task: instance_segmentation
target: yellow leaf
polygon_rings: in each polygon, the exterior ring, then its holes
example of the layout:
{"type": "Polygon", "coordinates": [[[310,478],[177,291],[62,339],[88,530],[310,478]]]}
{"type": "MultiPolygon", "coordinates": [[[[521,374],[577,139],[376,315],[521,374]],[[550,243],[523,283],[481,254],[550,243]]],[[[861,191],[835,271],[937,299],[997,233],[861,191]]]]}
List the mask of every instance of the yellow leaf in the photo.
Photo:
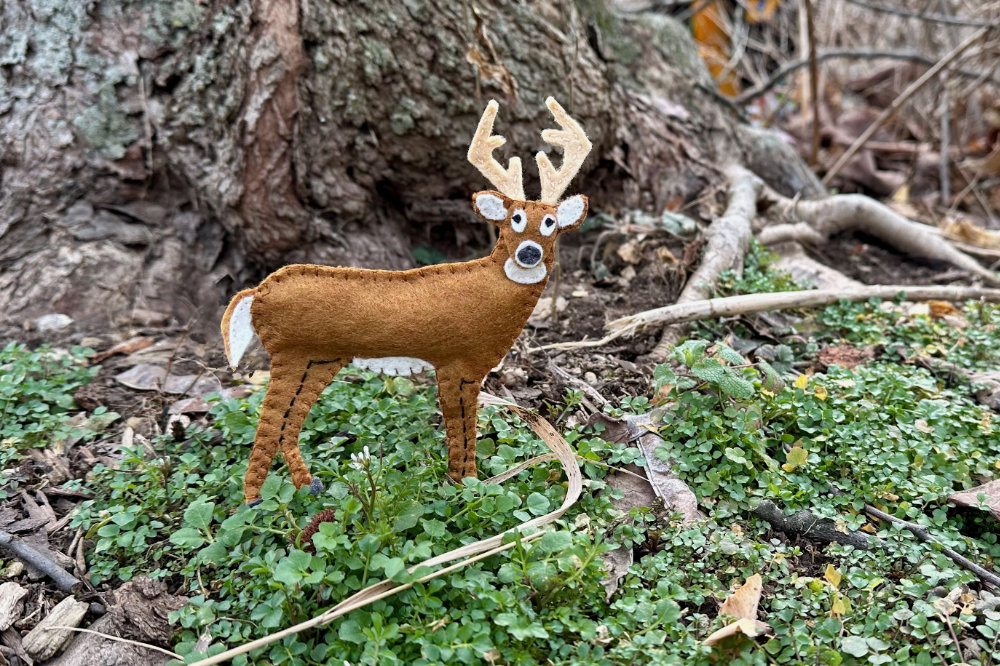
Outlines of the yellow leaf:
{"type": "Polygon", "coordinates": [[[877,529],[869,523],[864,524],[860,529],[865,532],[873,534],[877,533],[877,529]]]}
{"type": "Polygon", "coordinates": [[[808,381],[808,377],[805,375],[799,375],[796,379],[794,383],[794,387],[801,389],[805,389],[807,385],[808,381]]]}
{"type": "Polygon", "coordinates": [[[824,577],[835,589],[838,589],[842,579],[842,575],[833,565],[828,563],[826,567],[824,577]]]}
{"type": "Polygon", "coordinates": [[[790,472],[797,468],[806,464],[808,457],[808,453],[803,447],[793,447],[786,456],[786,463],[782,465],[784,470],[790,472]]]}
{"type": "Polygon", "coordinates": [[[848,610],[846,600],[838,594],[835,594],[830,613],[835,616],[843,616],[848,610]]]}
{"type": "Polygon", "coordinates": [[[814,392],[817,398],[824,401],[827,399],[828,395],[827,390],[822,386],[817,386],[814,392]]]}

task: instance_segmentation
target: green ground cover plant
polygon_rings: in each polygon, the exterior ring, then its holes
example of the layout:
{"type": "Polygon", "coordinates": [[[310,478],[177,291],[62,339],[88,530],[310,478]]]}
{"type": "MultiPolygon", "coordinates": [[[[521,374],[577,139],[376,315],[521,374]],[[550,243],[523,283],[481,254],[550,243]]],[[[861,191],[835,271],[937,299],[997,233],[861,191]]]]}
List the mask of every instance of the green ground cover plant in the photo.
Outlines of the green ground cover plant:
{"type": "MultiPolygon", "coordinates": [[[[30,350],[24,345],[11,341],[0,350],[0,500],[18,487],[19,481],[13,468],[29,448],[43,448],[71,437],[90,438],[95,432],[86,428],[75,427],[69,423],[69,412],[76,408],[73,398],[74,392],[92,379],[98,369],[87,367],[86,357],[92,350],[76,347],[64,352],[46,347],[30,350]]],[[[94,414],[98,421],[107,421],[108,414],[105,408],[98,408],[94,414]]]]}
{"type": "MultiPolygon", "coordinates": [[[[985,514],[949,509],[946,495],[1000,475],[1000,419],[975,401],[968,383],[905,363],[892,345],[971,368],[988,367],[999,344],[996,308],[972,304],[962,314],[976,325],[957,329],[923,315],[907,316],[878,304],[834,305],[805,320],[769,362],[736,349],[699,328],[655,373],[656,397],[632,396],[607,409],[613,414],[652,410],[662,424],[659,455],[675,460],[677,473],[697,495],[706,520],[689,526],[657,508],[618,512],[605,483],[609,467],[640,460],[635,449],[603,440],[601,428],[572,427],[563,433],[584,459],[585,494],[548,535],[421,585],[234,661],[238,664],[633,664],[1000,664],[1000,612],[975,608],[976,577],[906,531],[865,518],[865,503],[929,528],[939,542],[994,570],[1000,561],[996,524],[985,514]],[[866,551],[781,536],[753,512],[764,499],[878,536],[884,547],[866,551]],[[765,582],[759,610],[773,632],[719,654],[701,642],[727,621],[717,617],[719,604],[734,587],[758,572],[765,582]],[[882,344],[884,351],[865,365],[802,375],[823,344],[882,344]],[[603,554],[624,545],[635,550],[635,561],[609,601],[605,598],[603,554]],[[941,598],[956,587],[961,593],[950,606],[941,598]]],[[[153,457],[138,447],[125,450],[117,468],[96,467],[91,479],[69,482],[92,493],[70,521],[95,545],[87,557],[92,584],[113,586],[140,574],[166,580],[191,600],[170,618],[178,625],[173,648],[189,662],[310,618],[378,579],[407,580],[407,568],[431,556],[502,531],[559,506],[566,491],[555,463],[529,469],[500,486],[467,479],[460,487],[446,482],[444,445],[432,386],[347,370],[325,392],[302,429],[303,446],[326,491],[318,496],[295,490],[279,462],[264,486],[262,504],[252,509],[242,505],[242,481],[262,393],[214,404],[208,426],[156,438],[153,457]],[[311,516],[326,509],[335,519],[321,524],[309,550],[301,535],[311,516]]],[[[50,404],[21,414],[19,447],[37,445],[64,426],[68,394],[90,377],[77,359],[45,372],[46,381],[11,404],[50,404]]],[[[528,428],[507,412],[485,409],[481,415],[478,466],[484,478],[547,450],[528,428]]],[[[726,290],[747,291],[795,287],[788,277],[768,271],[766,253],[756,250],[743,280],[730,278],[726,290]]],[[[37,375],[46,353],[7,347],[6,368],[27,367],[37,375]]],[[[569,391],[563,404],[546,405],[554,422],[562,422],[581,397],[569,391]]]]}

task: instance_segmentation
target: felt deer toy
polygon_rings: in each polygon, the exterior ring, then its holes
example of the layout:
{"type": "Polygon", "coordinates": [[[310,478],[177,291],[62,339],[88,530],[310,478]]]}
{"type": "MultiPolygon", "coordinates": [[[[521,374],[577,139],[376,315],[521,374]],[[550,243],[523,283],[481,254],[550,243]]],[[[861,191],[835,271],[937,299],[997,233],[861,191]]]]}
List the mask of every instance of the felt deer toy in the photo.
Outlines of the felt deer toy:
{"type": "Polygon", "coordinates": [[[233,298],[221,321],[228,361],[235,368],[255,334],[271,357],[271,374],[244,483],[246,501],[255,502],[277,450],[281,451],[296,486],[319,492],[323,485],[311,476],[297,445],[301,425],[323,389],[347,363],[397,376],[434,368],[448,443],[448,475],[454,480],[476,476],[477,400],[482,380],[502,359],[517,338],[544,289],[553,264],[556,235],[579,227],[587,215],[588,201],[582,194],[558,201],[592,148],[585,132],[551,96],[545,102],[562,129],[542,131],[542,140],[565,151],[561,167],[556,170],[543,151],[535,155],[541,179],[541,200],[525,200],[520,158],[512,157],[506,170],[492,155],[506,140],[492,134],[498,103],[489,102],[471,144],[467,157],[497,189],[478,192],[471,199],[476,214],[499,228],[499,239],[490,256],[469,262],[434,265],[401,272],[311,265],[290,265],[276,271],[254,288],[242,291],[233,298]]]}

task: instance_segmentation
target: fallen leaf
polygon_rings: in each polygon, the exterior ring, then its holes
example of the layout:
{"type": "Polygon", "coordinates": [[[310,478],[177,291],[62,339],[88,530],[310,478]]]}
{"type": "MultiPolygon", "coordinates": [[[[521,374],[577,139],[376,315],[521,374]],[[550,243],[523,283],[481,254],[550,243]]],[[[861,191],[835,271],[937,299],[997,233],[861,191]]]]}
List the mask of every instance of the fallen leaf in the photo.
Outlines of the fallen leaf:
{"type": "Polygon", "coordinates": [[[842,574],[833,565],[828,563],[824,575],[825,579],[836,589],[839,589],[839,586],[842,580],[842,574]]]}
{"type": "Polygon", "coordinates": [[[151,337],[143,337],[134,337],[119,343],[106,350],[95,355],[91,360],[92,364],[97,364],[110,357],[117,354],[130,354],[153,345],[154,339],[151,337]]]}
{"type": "Polygon", "coordinates": [[[752,638],[770,631],[770,626],[756,619],[757,611],[762,591],[762,579],[760,574],[755,574],[747,579],[744,585],[731,594],[723,603],[719,611],[719,616],[730,616],[736,618],[736,621],[718,630],[709,636],[702,644],[708,646],[714,646],[730,636],[742,635],[752,638]]]}
{"type": "Polygon", "coordinates": [[[995,249],[1000,248],[1000,232],[985,229],[965,219],[948,221],[942,227],[945,235],[952,239],[986,249],[995,249]]]}
{"type": "Polygon", "coordinates": [[[925,303],[929,306],[931,316],[934,318],[942,318],[946,316],[959,314],[959,310],[952,304],[946,301],[930,300],[925,303]]]}
{"type": "Polygon", "coordinates": [[[138,390],[161,390],[166,393],[199,396],[220,392],[222,388],[220,381],[214,375],[174,375],[166,376],[166,368],[150,364],[139,364],[115,376],[116,381],[130,388],[138,390]]]}
{"type": "Polygon", "coordinates": [[[948,497],[949,501],[959,506],[974,508],[985,507],[995,519],[1000,520],[1000,480],[995,480],[968,490],[954,493],[948,497]],[[980,495],[985,496],[983,500],[978,499],[980,495]]]}
{"type": "Polygon", "coordinates": [[[800,446],[794,446],[788,453],[786,456],[786,462],[781,466],[785,471],[789,472],[793,471],[797,468],[806,464],[808,459],[808,452],[800,446]]]}

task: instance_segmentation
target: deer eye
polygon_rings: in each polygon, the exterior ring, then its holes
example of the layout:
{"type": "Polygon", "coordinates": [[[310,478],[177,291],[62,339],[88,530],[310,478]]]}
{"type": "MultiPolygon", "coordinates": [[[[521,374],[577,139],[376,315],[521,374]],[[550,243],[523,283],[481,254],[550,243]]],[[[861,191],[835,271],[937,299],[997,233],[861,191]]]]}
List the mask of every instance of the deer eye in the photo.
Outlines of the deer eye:
{"type": "Polygon", "coordinates": [[[540,231],[543,236],[548,236],[552,234],[556,227],[556,218],[550,214],[546,214],[543,219],[540,226],[540,231]]]}
{"type": "Polygon", "coordinates": [[[515,232],[520,233],[524,231],[527,223],[527,214],[522,210],[519,209],[514,211],[511,217],[511,226],[515,232]]]}

